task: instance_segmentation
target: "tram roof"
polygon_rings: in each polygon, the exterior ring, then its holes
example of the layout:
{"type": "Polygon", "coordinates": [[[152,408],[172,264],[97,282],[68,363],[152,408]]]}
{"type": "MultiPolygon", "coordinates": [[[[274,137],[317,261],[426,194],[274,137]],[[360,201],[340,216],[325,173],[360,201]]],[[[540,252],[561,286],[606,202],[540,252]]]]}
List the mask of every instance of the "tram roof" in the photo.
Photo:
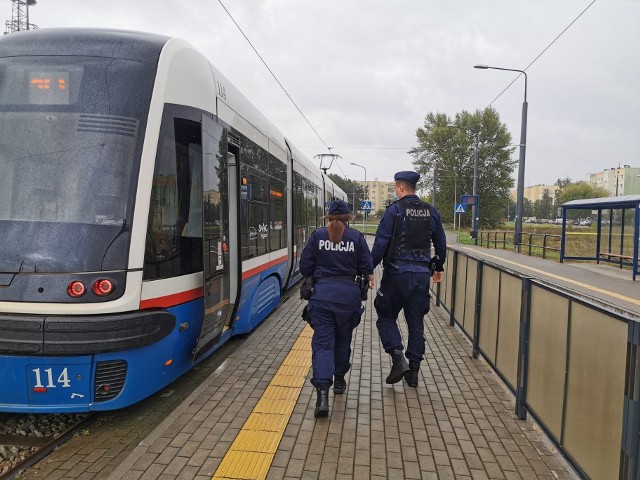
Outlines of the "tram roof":
{"type": "Polygon", "coordinates": [[[112,29],[68,28],[47,28],[41,29],[17,32],[0,37],[0,57],[35,56],[88,56],[127,59],[146,63],[156,62],[163,47],[171,37],[150,33],[112,29]]]}

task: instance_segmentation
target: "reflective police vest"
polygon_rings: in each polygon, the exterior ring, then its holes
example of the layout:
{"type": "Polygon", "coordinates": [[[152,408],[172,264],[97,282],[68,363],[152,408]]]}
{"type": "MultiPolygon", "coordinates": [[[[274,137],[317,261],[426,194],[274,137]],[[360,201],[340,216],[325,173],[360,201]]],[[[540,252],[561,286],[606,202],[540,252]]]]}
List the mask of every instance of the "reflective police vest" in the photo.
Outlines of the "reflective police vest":
{"type": "Polygon", "coordinates": [[[394,263],[400,258],[408,261],[427,262],[431,252],[432,220],[432,209],[431,205],[420,200],[406,198],[396,201],[401,209],[395,220],[392,236],[385,255],[385,264],[394,263]],[[400,217],[402,217],[402,228],[400,229],[400,217]]]}

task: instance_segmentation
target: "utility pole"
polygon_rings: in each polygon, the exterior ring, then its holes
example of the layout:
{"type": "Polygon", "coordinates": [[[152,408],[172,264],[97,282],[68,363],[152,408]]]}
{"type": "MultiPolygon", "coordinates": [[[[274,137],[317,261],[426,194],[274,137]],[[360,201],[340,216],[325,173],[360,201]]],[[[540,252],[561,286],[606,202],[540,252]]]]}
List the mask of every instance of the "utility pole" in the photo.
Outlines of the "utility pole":
{"type": "Polygon", "coordinates": [[[36,5],[37,1],[35,0],[11,0],[12,4],[12,19],[5,22],[5,28],[6,26],[5,35],[19,31],[30,30],[34,30],[38,28],[37,26],[29,22],[29,7],[36,5]]]}

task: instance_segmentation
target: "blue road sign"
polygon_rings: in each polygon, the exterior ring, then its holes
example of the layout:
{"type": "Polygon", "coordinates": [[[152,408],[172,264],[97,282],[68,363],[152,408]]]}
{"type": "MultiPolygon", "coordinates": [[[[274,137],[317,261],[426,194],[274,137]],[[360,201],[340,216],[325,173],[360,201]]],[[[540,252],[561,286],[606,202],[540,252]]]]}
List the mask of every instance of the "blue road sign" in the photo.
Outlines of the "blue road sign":
{"type": "Polygon", "coordinates": [[[459,203],[461,204],[456,204],[455,214],[466,214],[464,204],[459,203]]]}
{"type": "Polygon", "coordinates": [[[366,201],[362,201],[361,205],[361,209],[365,211],[369,211],[372,210],[372,202],[367,200],[366,201]]]}

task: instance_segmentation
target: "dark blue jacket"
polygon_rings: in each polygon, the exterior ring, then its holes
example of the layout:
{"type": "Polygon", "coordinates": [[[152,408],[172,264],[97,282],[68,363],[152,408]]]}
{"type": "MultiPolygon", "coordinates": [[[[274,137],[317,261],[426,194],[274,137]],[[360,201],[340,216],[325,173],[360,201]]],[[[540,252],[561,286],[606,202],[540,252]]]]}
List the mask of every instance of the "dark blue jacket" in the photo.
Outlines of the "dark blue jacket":
{"type": "Polygon", "coordinates": [[[322,226],[312,233],[302,253],[300,267],[302,275],[306,277],[312,276],[317,280],[322,278],[326,279],[316,283],[312,300],[324,300],[344,304],[360,304],[360,287],[355,283],[347,279],[341,279],[331,280],[331,277],[354,277],[359,274],[364,275],[370,275],[373,271],[372,257],[364,236],[357,230],[347,227],[339,244],[333,244],[329,239],[327,228],[322,226]]]}
{"type": "MultiPolygon", "coordinates": [[[[397,237],[404,227],[404,212],[398,202],[393,202],[386,210],[377,230],[372,252],[374,267],[381,263],[392,237],[394,224],[397,216],[399,214],[398,228],[396,235],[397,237]]],[[[442,225],[441,217],[435,208],[432,208],[431,217],[431,225],[432,229],[431,238],[435,251],[435,255],[439,258],[435,259],[435,271],[443,271],[443,266],[446,255],[446,237],[442,225]]],[[[386,269],[391,273],[401,273],[410,271],[417,272],[428,272],[431,259],[430,254],[426,254],[423,259],[425,263],[419,263],[412,261],[402,262],[403,255],[401,255],[397,263],[396,267],[390,266],[386,269]]],[[[404,197],[406,199],[410,199],[419,200],[419,196],[411,194],[404,197]]],[[[408,259],[415,260],[412,253],[406,253],[404,256],[408,259]]]]}

